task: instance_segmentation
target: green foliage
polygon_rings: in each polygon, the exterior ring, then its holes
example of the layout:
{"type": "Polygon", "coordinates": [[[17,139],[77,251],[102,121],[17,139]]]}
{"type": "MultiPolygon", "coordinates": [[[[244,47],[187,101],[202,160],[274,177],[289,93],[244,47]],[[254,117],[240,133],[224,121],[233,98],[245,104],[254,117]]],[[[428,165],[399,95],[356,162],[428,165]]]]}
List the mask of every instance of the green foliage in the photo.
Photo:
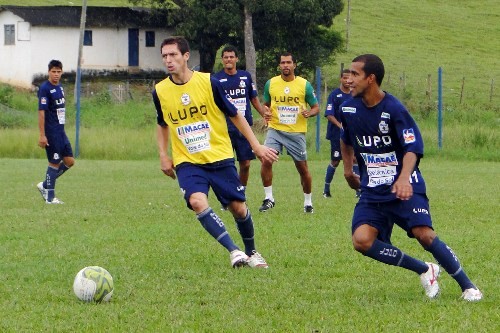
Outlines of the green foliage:
{"type": "MultiPolygon", "coordinates": [[[[276,164],[274,189],[277,206],[265,215],[257,211],[263,195],[257,162],[252,162],[250,180],[247,188],[248,202],[255,223],[256,245],[271,266],[268,270],[230,269],[228,253],[200,227],[193,212],[186,208],[177,183],[161,173],[157,159],[149,161],[92,161],[79,158],[74,167],[57,180],[57,196],[66,202],[60,206],[43,204],[35,185],[44,175],[47,161],[43,159],[0,159],[0,178],[8,191],[1,191],[2,215],[0,222],[0,295],[0,332],[379,332],[499,332],[498,311],[498,231],[499,211],[495,210],[500,172],[497,163],[445,161],[439,158],[424,159],[421,165],[427,184],[436,231],[458,256],[464,269],[486,296],[482,302],[472,304],[460,300],[460,288],[445,271],[440,278],[441,295],[433,302],[426,299],[417,275],[409,271],[375,262],[355,252],[350,240],[350,221],[355,200],[353,191],[348,188],[340,173],[335,174],[331,201],[320,197],[327,161],[312,161],[309,165],[313,178],[313,201],[315,213],[307,216],[302,213],[303,196],[294,162],[282,160],[276,164]],[[80,269],[91,265],[104,266],[114,278],[114,296],[109,304],[89,304],[78,301],[72,290],[73,278],[80,269]]],[[[408,254],[427,261],[435,260],[413,239],[409,239],[401,229],[395,228],[392,242],[408,254]]],[[[236,244],[242,244],[230,213],[217,211],[236,244]]],[[[214,196],[210,195],[211,207],[219,208],[214,196]]]]}
{"type": "Polygon", "coordinates": [[[10,106],[12,102],[12,98],[14,91],[14,90],[11,86],[3,84],[0,84],[0,104],[2,104],[10,106]]]}

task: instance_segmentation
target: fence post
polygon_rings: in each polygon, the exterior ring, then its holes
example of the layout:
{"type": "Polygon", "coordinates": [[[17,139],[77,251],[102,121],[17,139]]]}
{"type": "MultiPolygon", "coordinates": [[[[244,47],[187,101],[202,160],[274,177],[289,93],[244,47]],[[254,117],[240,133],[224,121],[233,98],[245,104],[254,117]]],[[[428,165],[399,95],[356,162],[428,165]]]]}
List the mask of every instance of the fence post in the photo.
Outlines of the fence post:
{"type": "Polygon", "coordinates": [[[321,103],[320,105],[321,97],[321,72],[320,67],[316,67],[316,86],[317,98],[320,110],[316,118],[316,152],[320,152],[320,131],[321,111],[321,103]]]}
{"type": "Polygon", "coordinates": [[[438,69],[438,149],[441,150],[442,148],[442,69],[440,66],[438,69]]]}

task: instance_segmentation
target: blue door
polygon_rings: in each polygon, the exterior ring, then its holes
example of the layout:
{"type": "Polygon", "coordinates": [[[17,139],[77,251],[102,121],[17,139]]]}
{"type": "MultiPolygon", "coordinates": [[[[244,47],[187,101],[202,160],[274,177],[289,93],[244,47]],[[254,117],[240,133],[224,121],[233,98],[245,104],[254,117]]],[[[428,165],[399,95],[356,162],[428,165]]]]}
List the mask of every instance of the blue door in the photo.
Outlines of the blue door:
{"type": "Polygon", "coordinates": [[[139,30],[137,29],[129,29],[129,39],[128,37],[129,42],[128,63],[129,66],[138,66],[139,64],[139,30]]]}

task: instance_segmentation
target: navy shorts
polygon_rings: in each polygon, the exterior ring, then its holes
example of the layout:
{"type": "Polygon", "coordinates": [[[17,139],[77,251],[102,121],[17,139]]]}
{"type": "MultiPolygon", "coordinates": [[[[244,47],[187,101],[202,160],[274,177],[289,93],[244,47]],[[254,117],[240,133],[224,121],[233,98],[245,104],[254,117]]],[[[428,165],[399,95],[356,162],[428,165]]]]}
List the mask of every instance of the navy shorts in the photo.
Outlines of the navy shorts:
{"type": "Polygon", "coordinates": [[[231,141],[234,152],[235,150],[237,160],[240,161],[252,160],[257,159],[247,139],[238,131],[229,131],[229,134],[231,141]]]}
{"type": "Polygon", "coordinates": [[[331,161],[338,161],[342,160],[341,150],[340,145],[340,137],[337,137],[339,138],[329,140],[331,145],[331,161]]]}
{"type": "Polygon", "coordinates": [[[382,241],[390,244],[391,236],[394,224],[396,224],[407,232],[408,237],[412,238],[414,237],[411,231],[412,228],[418,226],[427,226],[432,228],[432,222],[429,207],[429,202],[426,195],[414,193],[410,200],[395,200],[387,202],[376,203],[372,203],[360,201],[356,204],[352,221],[352,234],[360,226],[366,224],[371,226],[377,229],[379,233],[377,238],[382,241]]]}
{"type": "Polygon", "coordinates": [[[73,153],[71,145],[67,136],[65,132],[57,132],[59,133],[46,134],[48,142],[48,146],[45,147],[46,153],[49,163],[55,164],[59,164],[64,157],[73,157],[73,153]]]}
{"type": "Polygon", "coordinates": [[[201,165],[197,165],[189,163],[183,163],[176,167],[176,173],[179,185],[183,194],[188,208],[193,209],[189,203],[189,199],[192,194],[200,192],[208,194],[211,187],[218,200],[224,207],[228,206],[230,202],[235,201],[246,202],[245,192],[245,188],[241,183],[233,159],[213,163],[201,165]]]}

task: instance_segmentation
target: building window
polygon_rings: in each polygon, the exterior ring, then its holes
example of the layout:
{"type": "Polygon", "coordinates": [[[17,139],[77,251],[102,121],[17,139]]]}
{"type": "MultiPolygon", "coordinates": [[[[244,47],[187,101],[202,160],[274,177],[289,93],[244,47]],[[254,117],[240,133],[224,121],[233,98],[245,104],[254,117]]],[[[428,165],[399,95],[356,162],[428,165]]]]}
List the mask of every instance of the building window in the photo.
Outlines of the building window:
{"type": "Polygon", "coordinates": [[[91,46],[93,45],[92,38],[92,31],[90,30],[85,30],[84,33],[84,38],[83,45],[86,46],[91,46]]]}
{"type": "Polygon", "coordinates": [[[4,45],[15,45],[15,25],[4,25],[4,45]]]}
{"type": "Polygon", "coordinates": [[[145,34],[145,46],[148,47],[155,47],[155,32],[153,31],[146,31],[145,34]]]}

